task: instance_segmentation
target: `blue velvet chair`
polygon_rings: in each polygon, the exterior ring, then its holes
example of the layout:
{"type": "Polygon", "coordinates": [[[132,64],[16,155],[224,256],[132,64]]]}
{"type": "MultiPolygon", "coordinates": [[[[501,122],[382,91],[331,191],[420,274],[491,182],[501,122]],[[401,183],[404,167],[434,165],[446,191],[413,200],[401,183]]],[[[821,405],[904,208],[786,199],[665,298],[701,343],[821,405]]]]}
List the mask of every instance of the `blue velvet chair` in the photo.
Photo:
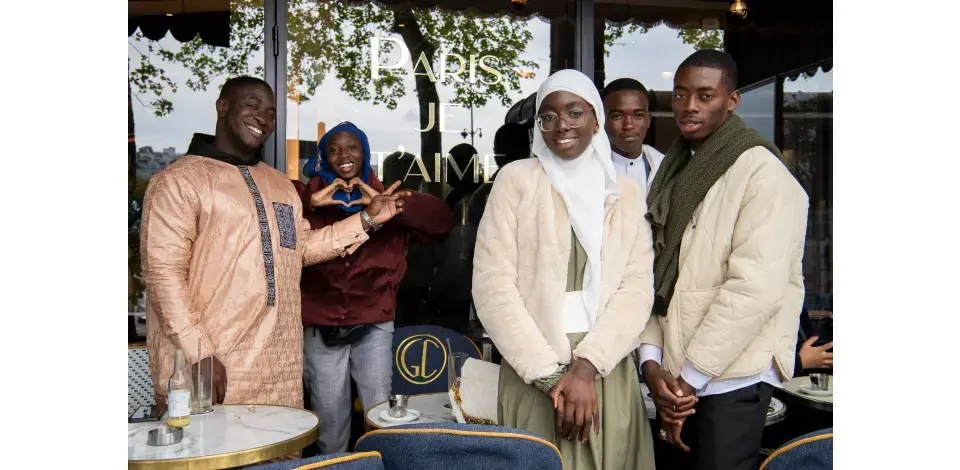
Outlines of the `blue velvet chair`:
{"type": "Polygon", "coordinates": [[[345,470],[383,470],[384,466],[380,455],[376,452],[359,452],[355,453],[338,453],[302,459],[265,464],[253,467],[246,467],[247,470],[305,470],[320,469],[345,470]]]}
{"type": "Polygon", "coordinates": [[[454,423],[425,423],[395,426],[367,433],[358,440],[355,450],[367,452],[374,451],[381,453],[385,470],[452,470],[493,469],[563,470],[562,458],[556,446],[539,436],[522,430],[499,426],[488,426],[454,423]]]}
{"type": "Polygon", "coordinates": [[[792,440],[785,444],[767,458],[761,466],[759,470],[829,470],[833,468],[833,435],[832,427],[804,435],[792,440]]]}
{"type": "Polygon", "coordinates": [[[418,325],[406,327],[396,328],[393,341],[394,361],[392,381],[392,393],[410,395],[443,392],[448,392],[448,383],[446,362],[448,354],[448,342],[454,353],[466,353],[470,358],[481,359],[480,350],[470,339],[455,331],[441,327],[429,325],[418,325]]]}

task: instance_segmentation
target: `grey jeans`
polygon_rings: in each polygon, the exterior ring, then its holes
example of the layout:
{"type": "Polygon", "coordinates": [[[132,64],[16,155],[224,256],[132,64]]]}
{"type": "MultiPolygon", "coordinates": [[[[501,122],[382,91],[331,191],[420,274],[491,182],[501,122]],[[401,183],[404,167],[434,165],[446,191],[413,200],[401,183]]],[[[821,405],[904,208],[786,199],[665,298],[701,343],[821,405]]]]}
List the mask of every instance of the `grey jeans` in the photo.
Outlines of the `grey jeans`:
{"type": "Polygon", "coordinates": [[[319,416],[320,422],[318,442],[319,452],[323,454],[346,452],[348,448],[352,408],[350,378],[356,382],[365,413],[377,403],[388,400],[391,388],[393,327],[392,323],[371,326],[361,340],[352,344],[327,348],[316,328],[308,326],[304,327],[304,380],[309,391],[313,411],[319,416]]]}

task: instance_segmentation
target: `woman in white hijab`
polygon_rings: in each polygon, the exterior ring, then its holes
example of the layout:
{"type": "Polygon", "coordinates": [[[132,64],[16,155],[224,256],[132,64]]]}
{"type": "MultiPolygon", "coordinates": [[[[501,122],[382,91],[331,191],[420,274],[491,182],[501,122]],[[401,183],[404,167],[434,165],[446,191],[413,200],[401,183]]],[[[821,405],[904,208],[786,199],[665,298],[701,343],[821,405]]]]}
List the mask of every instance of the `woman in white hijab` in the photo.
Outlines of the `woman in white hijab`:
{"type": "Polygon", "coordinates": [[[654,469],[653,444],[635,365],[630,354],[639,344],[639,336],[651,312],[653,293],[653,249],[643,193],[631,178],[616,175],[610,156],[610,145],[603,128],[603,103],[593,82],[576,70],[563,70],[549,77],[539,88],[532,158],[511,163],[501,169],[490,194],[478,232],[473,278],[473,296],[478,316],[503,357],[498,394],[498,424],[520,428],[543,436],[558,445],[568,469],[654,469]]]}

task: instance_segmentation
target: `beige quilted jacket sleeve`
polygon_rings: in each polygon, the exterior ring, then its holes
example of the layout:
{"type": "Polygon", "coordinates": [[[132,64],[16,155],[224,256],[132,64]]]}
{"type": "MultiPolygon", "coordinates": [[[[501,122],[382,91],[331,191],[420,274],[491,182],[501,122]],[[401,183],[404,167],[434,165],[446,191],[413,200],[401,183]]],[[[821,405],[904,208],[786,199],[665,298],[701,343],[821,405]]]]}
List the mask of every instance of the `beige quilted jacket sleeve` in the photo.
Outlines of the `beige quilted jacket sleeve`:
{"type": "Polygon", "coordinates": [[[504,358],[528,384],[539,378],[546,377],[559,369],[559,356],[549,344],[525,306],[517,285],[519,252],[517,239],[518,225],[515,209],[520,203],[521,187],[525,176],[514,171],[524,167],[518,165],[504,167],[500,172],[490,193],[483,217],[479,225],[475,249],[472,292],[478,317],[504,358]]]}
{"type": "Polygon", "coordinates": [[[640,340],[641,344],[647,344],[655,346],[662,350],[664,346],[663,343],[663,333],[659,323],[658,315],[650,314],[646,325],[640,336],[640,340]]]}
{"type": "MultiPolygon", "coordinates": [[[[686,357],[697,369],[710,376],[719,376],[737,359],[776,311],[775,306],[783,298],[790,283],[791,270],[795,260],[802,256],[806,226],[808,203],[806,194],[796,181],[776,158],[767,158],[749,177],[734,231],[726,279],[686,349],[686,357]]],[[[764,152],[768,151],[758,148],[745,152],[764,152]]]]}

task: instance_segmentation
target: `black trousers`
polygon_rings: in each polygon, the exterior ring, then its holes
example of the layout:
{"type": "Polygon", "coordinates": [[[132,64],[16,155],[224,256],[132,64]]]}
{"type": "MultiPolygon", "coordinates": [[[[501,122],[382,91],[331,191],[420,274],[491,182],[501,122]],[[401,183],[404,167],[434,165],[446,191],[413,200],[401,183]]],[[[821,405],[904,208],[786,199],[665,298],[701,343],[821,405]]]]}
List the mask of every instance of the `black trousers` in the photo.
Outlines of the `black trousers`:
{"type": "Polygon", "coordinates": [[[692,449],[690,453],[680,451],[674,454],[678,459],[676,468],[681,469],[710,470],[757,470],[759,463],[759,454],[767,411],[773,392],[773,386],[763,382],[723,394],[701,397],[695,408],[697,412],[685,420],[681,433],[681,440],[692,449]]]}

